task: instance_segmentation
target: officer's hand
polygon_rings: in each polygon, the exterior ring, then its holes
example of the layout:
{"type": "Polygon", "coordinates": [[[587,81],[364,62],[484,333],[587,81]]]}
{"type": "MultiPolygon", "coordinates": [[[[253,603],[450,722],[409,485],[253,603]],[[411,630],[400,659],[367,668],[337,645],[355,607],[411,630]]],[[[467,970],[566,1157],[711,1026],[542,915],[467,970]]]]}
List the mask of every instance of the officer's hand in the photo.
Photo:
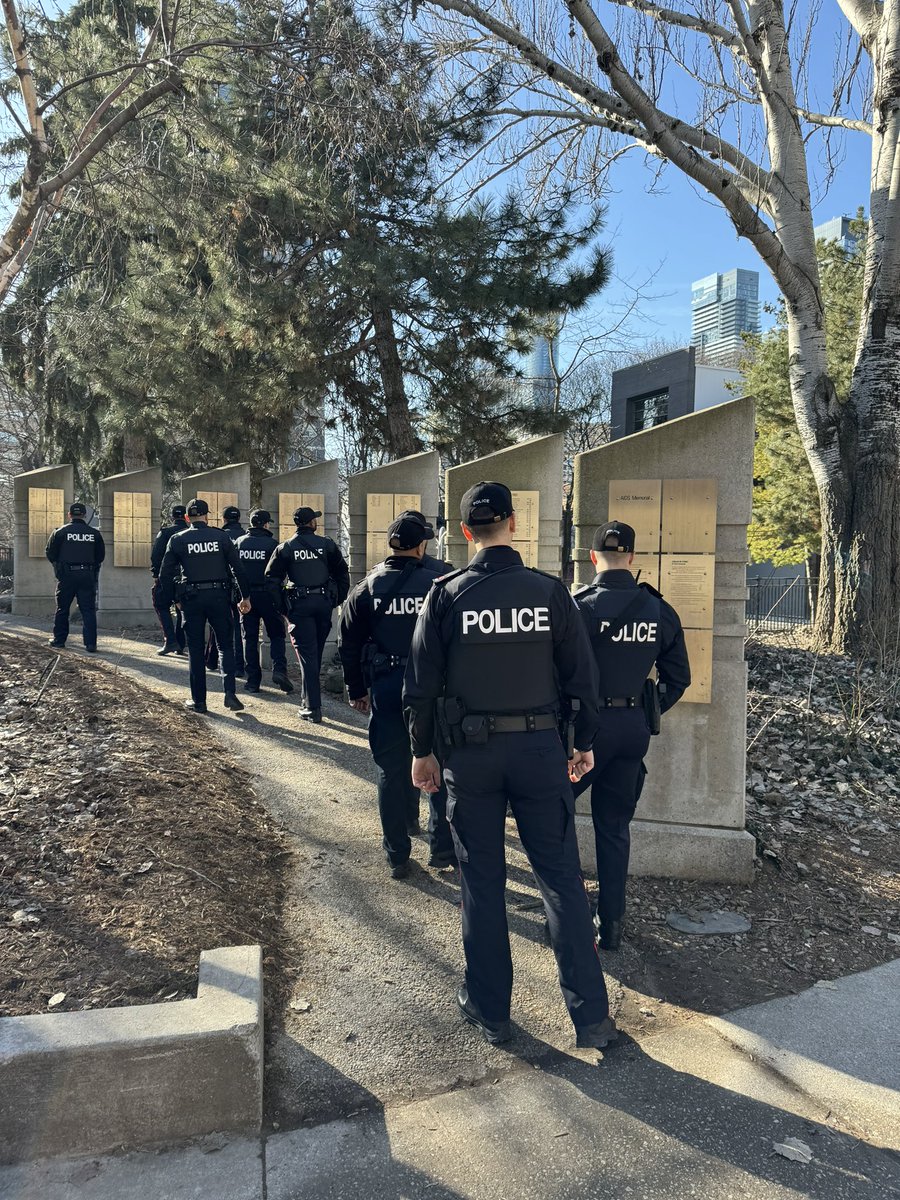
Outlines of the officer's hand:
{"type": "Polygon", "coordinates": [[[441,785],[441,770],[440,765],[434,755],[429,755],[424,757],[414,757],[412,764],[412,780],[413,786],[431,794],[438,792],[441,785]]]}
{"type": "Polygon", "coordinates": [[[250,612],[251,607],[251,603],[249,599],[242,599],[238,605],[238,609],[241,614],[246,614],[250,612]]]}
{"type": "Polygon", "coordinates": [[[350,700],[349,703],[355,710],[365,715],[369,714],[370,708],[370,701],[368,696],[367,696],[356,699],[350,700]]]}
{"type": "Polygon", "coordinates": [[[573,783],[579,780],[593,769],[594,765],[594,758],[592,750],[584,751],[580,751],[576,749],[568,763],[569,771],[569,778],[573,783]]]}

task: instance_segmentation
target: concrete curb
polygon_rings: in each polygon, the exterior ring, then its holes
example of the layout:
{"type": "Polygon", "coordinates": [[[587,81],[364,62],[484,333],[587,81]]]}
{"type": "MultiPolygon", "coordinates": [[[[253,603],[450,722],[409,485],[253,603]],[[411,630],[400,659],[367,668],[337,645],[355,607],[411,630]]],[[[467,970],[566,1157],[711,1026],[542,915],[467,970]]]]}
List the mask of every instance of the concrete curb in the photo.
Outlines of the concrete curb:
{"type": "Polygon", "coordinates": [[[4,1018],[0,1023],[0,1162],[11,1163],[58,1155],[102,1153],[119,1147],[135,1148],[180,1141],[219,1131],[258,1133],[262,1117],[263,1061],[263,991],[261,946],[241,946],[202,952],[200,961],[196,1000],[92,1011],[4,1018]]]}

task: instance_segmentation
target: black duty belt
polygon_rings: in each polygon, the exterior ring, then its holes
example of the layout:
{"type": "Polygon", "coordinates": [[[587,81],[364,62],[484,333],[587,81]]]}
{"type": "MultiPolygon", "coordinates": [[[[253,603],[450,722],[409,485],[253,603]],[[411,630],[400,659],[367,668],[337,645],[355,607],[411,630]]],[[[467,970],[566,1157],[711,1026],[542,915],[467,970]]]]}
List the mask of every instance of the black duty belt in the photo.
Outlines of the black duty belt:
{"type": "Polygon", "coordinates": [[[506,716],[498,715],[487,715],[486,719],[489,733],[533,732],[554,729],[558,729],[558,718],[552,714],[523,714],[506,716]]]}
{"type": "Polygon", "coordinates": [[[637,701],[636,697],[614,698],[607,697],[600,700],[601,707],[628,708],[636,707],[637,701]]]}
{"type": "Polygon", "coordinates": [[[198,590],[209,590],[216,589],[225,590],[231,586],[226,582],[216,581],[206,582],[189,583],[185,586],[198,590]]]}
{"type": "Polygon", "coordinates": [[[66,563],[62,565],[67,569],[76,571],[85,570],[94,570],[94,564],[86,564],[66,563]]]}
{"type": "Polygon", "coordinates": [[[294,590],[296,594],[303,596],[314,594],[325,594],[326,590],[325,586],[309,587],[295,585],[294,590]]]}

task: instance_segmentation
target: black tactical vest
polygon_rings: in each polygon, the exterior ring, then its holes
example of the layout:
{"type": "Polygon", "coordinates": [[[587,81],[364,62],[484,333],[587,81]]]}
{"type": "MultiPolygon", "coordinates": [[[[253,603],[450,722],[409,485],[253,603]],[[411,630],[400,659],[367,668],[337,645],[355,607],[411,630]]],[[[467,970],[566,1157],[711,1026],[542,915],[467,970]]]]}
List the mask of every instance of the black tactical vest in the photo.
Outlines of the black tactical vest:
{"type": "Polygon", "coordinates": [[[64,565],[95,565],[96,532],[83,521],[74,521],[63,527],[64,532],[61,541],[58,561],[64,565]]]}
{"type": "Polygon", "coordinates": [[[660,647],[660,601],[646,588],[610,588],[599,585],[590,585],[574,595],[579,607],[587,617],[587,628],[598,666],[600,681],[599,698],[624,698],[640,696],[644,682],[648,677],[658,656],[660,647]],[[639,592],[643,601],[631,611],[623,628],[611,638],[600,636],[604,628],[614,623],[639,592]]]}
{"type": "Polygon", "coordinates": [[[469,712],[497,715],[553,710],[560,704],[555,674],[551,606],[553,581],[524,567],[514,567],[478,576],[478,582],[457,589],[451,609],[452,631],[447,650],[447,696],[460,698],[469,712]]]}
{"type": "Polygon", "coordinates": [[[233,541],[245,535],[247,531],[244,528],[238,521],[228,521],[221,527],[223,532],[233,541]]]}
{"type": "Polygon", "coordinates": [[[250,588],[258,589],[266,587],[265,568],[276,546],[273,536],[269,532],[261,530],[252,530],[236,540],[236,545],[250,588]]]}
{"type": "Polygon", "coordinates": [[[227,559],[229,536],[220,529],[206,525],[198,525],[175,535],[170,543],[170,549],[176,549],[185,582],[191,584],[213,582],[230,583],[232,578],[227,559]]]}
{"type": "Polygon", "coordinates": [[[284,552],[288,561],[288,577],[297,588],[321,588],[325,586],[330,576],[327,553],[332,544],[330,539],[318,535],[310,531],[299,531],[286,542],[284,552]]]}
{"type": "Polygon", "coordinates": [[[437,573],[418,562],[411,570],[402,586],[395,591],[400,570],[382,564],[368,576],[367,585],[372,598],[374,623],[373,639],[378,649],[384,654],[400,657],[408,655],[417,618],[437,573]]]}

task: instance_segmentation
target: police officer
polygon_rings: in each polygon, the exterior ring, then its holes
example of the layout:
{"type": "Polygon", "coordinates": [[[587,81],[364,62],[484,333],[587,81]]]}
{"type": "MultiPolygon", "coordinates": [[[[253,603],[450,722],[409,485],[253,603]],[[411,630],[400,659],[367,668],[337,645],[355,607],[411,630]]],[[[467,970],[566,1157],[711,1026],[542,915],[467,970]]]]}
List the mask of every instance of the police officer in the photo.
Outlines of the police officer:
{"type": "Polygon", "coordinates": [[[349,592],[349,570],[340,550],[332,539],[317,534],[317,519],[322,513],[305,506],[295,510],[294,519],[297,531],[294,537],[278,545],[266,568],[266,575],[275,580],[289,580],[289,629],[301,668],[303,699],[300,715],[302,719],[318,723],[322,721],[320,679],[322,654],[331,629],[332,611],[336,605],[343,602],[349,592]]]}
{"type": "Polygon", "coordinates": [[[603,950],[618,950],[622,937],[630,843],[630,825],[646,774],[643,763],[652,732],[659,732],[658,715],[675,705],[690,683],[690,669],[681,623],[675,610],[647,583],[638,584],[629,568],[634,558],[635,532],[628,524],[612,520],[595,531],[590,558],[597,572],[594,581],[574,594],[593,648],[599,674],[599,727],[594,739],[594,768],[575,785],[576,796],[590,786],[599,886],[596,922],[603,950]],[[655,663],[659,683],[647,679],[655,663]]]}
{"type": "Polygon", "coordinates": [[[86,506],[80,502],[74,502],[68,508],[69,522],[54,531],[47,542],[46,556],[53,565],[57,581],[56,596],[57,605],[52,637],[48,644],[55,648],[64,648],[69,632],[69,616],[72,602],[76,601],[82,617],[83,640],[87,652],[95,653],[97,649],[96,601],[100,567],[105,557],[105,545],[101,533],[86,523],[86,506]]]}
{"type": "Polygon", "coordinates": [[[153,607],[164,633],[164,646],[157,652],[161,657],[175,652],[182,654],[185,648],[185,637],[181,610],[176,607],[173,621],[171,605],[162,606],[159,601],[159,574],[165,552],[172,535],[188,526],[186,505],[178,504],[171,509],[172,524],[161,528],[157,534],[151,550],[151,572],[153,583],[151,594],[153,607]]]}
{"type": "MultiPolygon", "coordinates": [[[[232,637],[235,662],[235,674],[242,677],[245,672],[244,651],[241,633],[241,616],[235,596],[231,596],[232,637]]],[[[241,512],[237,506],[226,506],[222,512],[222,530],[234,542],[247,532],[240,522],[241,512]]],[[[219,648],[215,631],[211,627],[206,649],[206,664],[209,669],[216,670],[219,664],[219,648]]]]}
{"type": "Polygon", "coordinates": [[[414,757],[413,783],[433,792],[439,786],[441,770],[434,753],[438,723],[448,748],[443,771],[448,790],[448,814],[460,863],[466,979],[457,997],[464,1019],[479,1028],[491,1044],[510,1038],[509,1012],[513,975],[505,907],[505,821],[508,802],[544,901],[561,987],[580,1046],[604,1047],[616,1037],[579,864],[571,782],[592,767],[591,745],[597,724],[597,672],[579,613],[563,584],[556,578],[526,567],[512,545],[515,522],[511,493],[502,483],[481,482],[465,493],[461,506],[463,533],[478,549],[468,566],[434,581],[414,633],[403,689],[414,757]],[[569,705],[566,748],[560,738],[559,721],[562,706],[569,705]]]}
{"type": "Polygon", "coordinates": [[[221,647],[225,708],[237,711],[244,707],[236,695],[233,647],[231,632],[231,588],[234,581],[240,594],[239,612],[246,613],[250,608],[248,583],[234,541],[222,530],[208,525],[208,504],[199,498],[191,501],[187,509],[191,527],[172,535],[160,569],[160,602],[169,605],[177,598],[183,612],[190,665],[190,683],[192,699],[186,703],[186,708],[198,713],[206,713],[207,688],[204,654],[207,621],[216,634],[221,647]]]}
{"type": "MultiPolygon", "coordinates": [[[[342,611],[339,633],[339,648],[350,704],[358,711],[369,714],[369,742],[376,765],[379,811],[383,832],[383,846],[395,880],[408,877],[411,843],[407,826],[410,806],[414,804],[418,820],[419,789],[412,784],[409,736],[402,705],[403,677],[415,624],[437,572],[425,564],[427,541],[435,535],[433,529],[417,514],[397,517],[388,529],[389,556],[351,591],[342,611]]],[[[456,865],[456,857],[446,816],[446,791],[444,787],[430,797],[429,866],[441,869],[456,865]]]]}
{"type": "Polygon", "coordinates": [[[286,693],[294,690],[287,674],[285,620],[283,602],[283,590],[277,580],[265,577],[265,568],[276,546],[270,527],[272,516],[267,510],[256,510],[250,517],[251,530],[234,542],[249,583],[251,607],[241,618],[246,660],[246,691],[256,693],[260,691],[262,677],[259,648],[259,631],[261,620],[269,638],[273,673],[272,682],[286,693]]]}

